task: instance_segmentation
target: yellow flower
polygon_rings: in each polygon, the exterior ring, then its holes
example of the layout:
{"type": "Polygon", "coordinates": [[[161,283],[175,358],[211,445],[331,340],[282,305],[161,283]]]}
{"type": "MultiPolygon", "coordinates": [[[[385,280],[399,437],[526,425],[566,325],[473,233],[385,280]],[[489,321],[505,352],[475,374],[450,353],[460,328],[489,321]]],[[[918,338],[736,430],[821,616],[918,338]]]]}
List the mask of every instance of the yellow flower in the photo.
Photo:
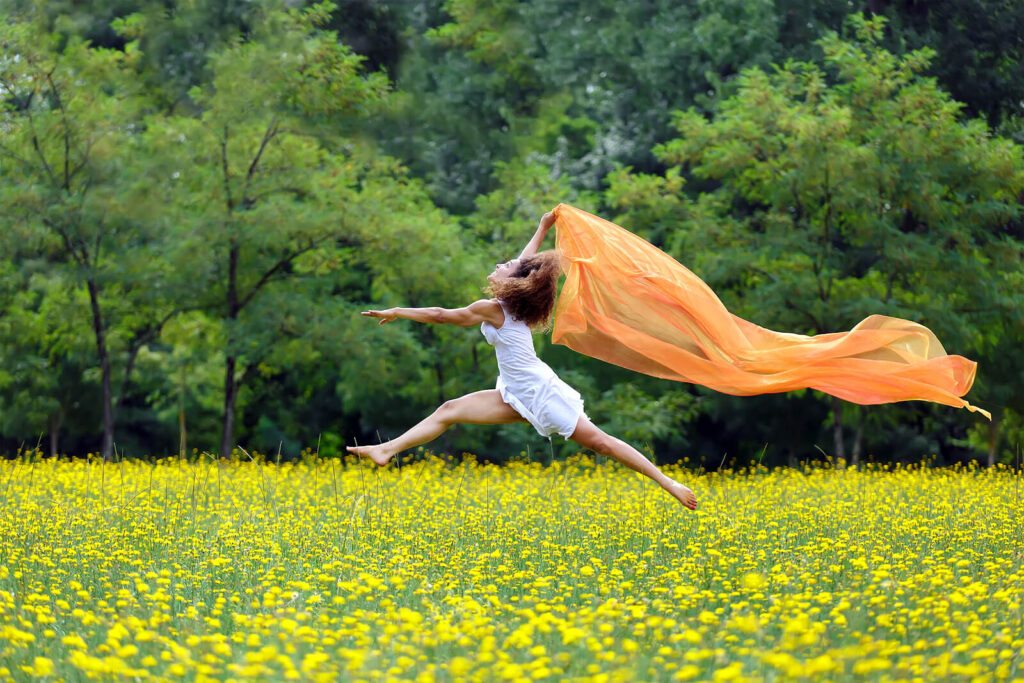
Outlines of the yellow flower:
{"type": "Polygon", "coordinates": [[[737,615],[732,620],[733,626],[738,630],[744,633],[756,633],[759,629],[759,623],[757,617],[750,615],[737,615]]]}
{"type": "Polygon", "coordinates": [[[700,673],[701,669],[694,665],[683,665],[676,673],[673,678],[677,680],[690,680],[697,677],[700,673]]]}
{"type": "Polygon", "coordinates": [[[69,647],[81,649],[85,650],[87,646],[84,640],[76,632],[65,636],[61,639],[61,643],[69,647]]]}
{"type": "Polygon", "coordinates": [[[55,668],[52,660],[45,657],[40,657],[36,656],[33,661],[33,665],[31,671],[31,675],[38,677],[45,677],[53,674],[55,668]]]}
{"type": "Polygon", "coordinates": [[[742,664],[738,662],[735,662],[715,671],[713,675],[713,680],[718,681],[730,681],[742,677],[742,664]]]}
{"type": "Polygon", "coordinates": [[[743,575],[742,583],[743,587],[747,589],[754,590],[759,589],[766,584],[766,580],[761,574],[754,572],[749,572],[743,575]]]}
{"type": "Polygon", "coordinates": [[[500,467],[469,460],[453,466],[423,452],[413,464],[370,472],[358,463],[308,459],[279,465],[254,453],[254,460],[131,462],[44,461],[0,466],[10,504],[41,533],[29,546],[0,519],[0,583],[0,639],[19,666],[0,667],[0,679],[33,677],[45,658],[73,678],[370,680],[533,679],[649,680],[744,679],[743,666],[780,680],[891,676],[940,680],[988,675],[1012,679],[1013,656],[1024,647],[1007,616],[1019,613],[1024,576],[1014,558],[1016,509],[1010,470],[897,468],[726,471],[674,474],[710,493],[700,515],[684,514],[612,465],[576,454],[553,468],[523,462],[500,467]],[[62,519],[57,510],[99,510],[113,500],[126,501],[120,525],[101,515],[62,519]],[[934,490],[956,490],[961,506],[934,498],[934,490]]]}
{"type": "Polygon", "coordinates": [[[457,656],[450,661],[448,667],[449,672],[454,676],[462,676],[470,672],[473,668],[473,664],[471,660],[465,657],[457,656]]]}
{"type": "Polygon", "coordinates": [[[501,667],[500,673],[500,677],[507,680],[512,680],[520,678],[524,676],[524,670],[520,665],[513,663],[507,663],[501,667]]]}

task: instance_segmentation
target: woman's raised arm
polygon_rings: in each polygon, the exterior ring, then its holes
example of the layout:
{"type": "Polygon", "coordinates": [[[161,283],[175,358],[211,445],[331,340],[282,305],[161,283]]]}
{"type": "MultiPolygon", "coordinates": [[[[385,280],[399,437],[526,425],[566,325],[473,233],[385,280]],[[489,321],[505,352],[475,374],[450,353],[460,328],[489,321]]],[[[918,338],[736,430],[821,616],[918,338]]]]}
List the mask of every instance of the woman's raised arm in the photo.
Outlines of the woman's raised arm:
{"type": "Polygon", "coordinates": [[[553,212],[547,212],[541,218],[537,230],[522,252],[518,257],[520,261],[526,258],[534,256],[538,251],[548,231],[555,221],[555,216],[553,212]]]}
{"type": "Polygon", "coordinates": [[[500,305],[495,300],[483,299],[472,303],[465,307],[454,309],[448,309],[437,307],[415,308],[393,308],[381,310],[362,311],[363,316],[378,318],[381,325],[396,319],[407,319],[417,322],[433,324],[449,324],[467,327],[487,321],[496,327],[501,327],[504,322],[504,314],[500,305]]]}

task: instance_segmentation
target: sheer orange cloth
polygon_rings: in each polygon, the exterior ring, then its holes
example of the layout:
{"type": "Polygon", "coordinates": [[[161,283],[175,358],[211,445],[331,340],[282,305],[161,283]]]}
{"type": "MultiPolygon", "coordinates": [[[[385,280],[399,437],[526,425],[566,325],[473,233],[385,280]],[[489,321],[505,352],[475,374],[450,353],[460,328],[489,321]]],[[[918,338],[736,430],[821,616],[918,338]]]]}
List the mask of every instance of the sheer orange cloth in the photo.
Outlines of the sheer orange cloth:
{"type": "Polygon", "coordinates": [[[988,414],[959,398],[969,392],[975,377],[976,363],[961,356],[947,355],[936,336],[924,325],[897,318],[873,314],[849,331],[810,336],[771,331],[731,314],[706,283],[661,250],[617,225],[563,203],[555,209],[557,246],[563,257],[566,276],[556,307],[553,341],[600,360],[657,377],[699,384],[732,395],[752,395],[812,388],[857,404],[877,404],[910,400],[926,400],[988,414]]]}

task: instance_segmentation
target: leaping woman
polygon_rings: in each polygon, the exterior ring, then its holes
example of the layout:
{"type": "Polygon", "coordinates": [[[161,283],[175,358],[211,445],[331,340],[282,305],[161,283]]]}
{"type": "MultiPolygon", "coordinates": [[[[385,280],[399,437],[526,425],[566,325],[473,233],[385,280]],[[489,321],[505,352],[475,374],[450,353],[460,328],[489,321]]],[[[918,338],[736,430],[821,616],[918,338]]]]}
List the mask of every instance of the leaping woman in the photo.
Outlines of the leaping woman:
{"type": "Polygon", "coordinates": [[[536,356],[531,331],[546,326],[555,306],[557,285],[561,269],[558,253],[552,250],[537,253],[555,219],[554,213],[543,214],[535,233],[518,258],[497,265],[487,278],[492,299],[478,300],[462,308],[395,308],[365,311],[362,315],[379,319],[381,325],[401,318],[423,323],[450,324],[465,327],[480,324],[484,337],[495,349],[499,370],[496,388],[472,393],[444,403],[429,416],[395,439],[374,446],[346,447],[349,452],[368,457],[379,466],[385,466],[396,453],[433,440],[454,424],[501,424],[528,421],[543,437],[555,433],[599,454],[611,457],[633,470],[649,477],[687,508],[696,510],[697,502],[692,490],[664,474],[646,457],[627,443],[606,433],[591,422],[584,412],[581,395],[559,378],[552,369],[536,356]]]}

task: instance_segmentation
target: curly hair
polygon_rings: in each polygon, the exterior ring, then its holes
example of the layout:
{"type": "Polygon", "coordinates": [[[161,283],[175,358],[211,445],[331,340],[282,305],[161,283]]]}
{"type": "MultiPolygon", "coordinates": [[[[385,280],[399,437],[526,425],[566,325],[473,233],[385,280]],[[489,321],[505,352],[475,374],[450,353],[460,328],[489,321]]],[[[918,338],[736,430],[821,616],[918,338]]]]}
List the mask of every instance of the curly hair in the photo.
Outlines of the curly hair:
{"type": "Polygon", "coordinates": [[[547,250],[521,260],[516,270],[507,278],[491,284],[487,289],[490,294],[504,303],[513,317],[533,328],[547,330],[556,300],[557,284],[561,270],[561,258],[556,250],[547,250]]]}

